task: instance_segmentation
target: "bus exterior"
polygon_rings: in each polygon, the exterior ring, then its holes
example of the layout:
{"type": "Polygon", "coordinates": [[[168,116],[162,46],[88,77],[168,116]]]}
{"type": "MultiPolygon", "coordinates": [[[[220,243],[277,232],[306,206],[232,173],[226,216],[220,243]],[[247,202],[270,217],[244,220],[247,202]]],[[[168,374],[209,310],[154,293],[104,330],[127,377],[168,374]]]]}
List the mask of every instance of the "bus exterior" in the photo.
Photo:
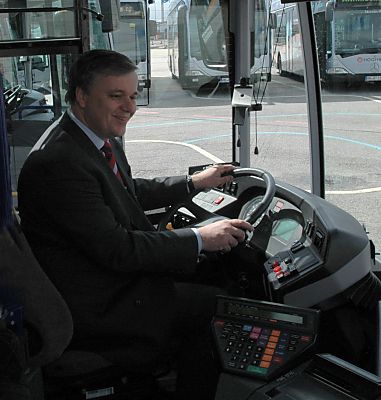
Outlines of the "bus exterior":
{"type": "Polygon", "coordinates": [[[126,55],[136,64],[140,88],[149,88],[150,84],[149,51],[147,29],[147,6],[145,0],[120,0],[120,11],[119,28],[112,33],[114,49],[126,55]]]}
{"type": "Polygon", "coordinates": [[[179,80],[183,88],[196,90],[203,86],[208,84],[216,86],[221,83],[229,83],[223,22],[219,0],[172,0],[169,6],[168,21],[168,65],[173,78],[179,80]]]}
{"type": "MultiPolygon", "coordinates": [[[[372,82],[381,80],[381,3],[377,0],[373,1],[359,0],[324,0],[311,3],[314,17],[321,78],[325,83],[346,82],[372,82]]],[[[278,27],[275,31],[276,60],[279,73],[288,73],[296,75],[302,75],[301,63],[302,59],[297,9],[294,3],[288,6],[282,5],[279,0],[275,0],[272,4],[272,10],[276,15],[278,27]]]]}

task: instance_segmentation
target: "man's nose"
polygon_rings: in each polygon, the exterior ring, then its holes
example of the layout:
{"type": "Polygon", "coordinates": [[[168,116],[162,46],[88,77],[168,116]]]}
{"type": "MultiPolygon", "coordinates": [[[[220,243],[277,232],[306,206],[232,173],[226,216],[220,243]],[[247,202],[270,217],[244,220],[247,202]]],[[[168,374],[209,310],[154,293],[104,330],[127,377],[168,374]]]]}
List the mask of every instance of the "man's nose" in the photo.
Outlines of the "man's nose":
{"type": "Polygon", "coordinates": [[[127,99],[123,104],[123,110],[129,112],[130,114],[134,114],[136,110],[136,102],[130,99],[127,99]]]}

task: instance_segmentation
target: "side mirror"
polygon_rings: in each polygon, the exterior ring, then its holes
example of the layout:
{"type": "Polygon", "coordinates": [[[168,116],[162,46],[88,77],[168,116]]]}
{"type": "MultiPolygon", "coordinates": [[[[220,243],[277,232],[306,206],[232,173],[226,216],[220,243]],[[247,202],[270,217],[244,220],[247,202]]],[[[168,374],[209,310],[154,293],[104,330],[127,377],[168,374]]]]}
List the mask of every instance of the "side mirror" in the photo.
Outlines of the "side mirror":
{"type": "Polygon", "coordinates": [[[329,22],[333,20],[333,11],[334,5],[333,1],[329,0],[326,4],[325,15],[325,21],[329,22]]]}
{"type": "Polygon", "coordinates": [[[120,10],[120,0],[100,0],[100,6],[102,15],[103,13],[102,28],[102,32],[111,32],[119,28],[120,10]]]}

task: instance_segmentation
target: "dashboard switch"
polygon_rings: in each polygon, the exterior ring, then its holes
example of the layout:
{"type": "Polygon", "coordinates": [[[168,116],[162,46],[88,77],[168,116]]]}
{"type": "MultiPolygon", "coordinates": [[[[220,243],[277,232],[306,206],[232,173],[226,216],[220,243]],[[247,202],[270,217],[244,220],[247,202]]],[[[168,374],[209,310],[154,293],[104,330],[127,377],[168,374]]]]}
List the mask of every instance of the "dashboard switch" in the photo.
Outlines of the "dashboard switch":
{"type": "Polygon", "coordinates": [[[277,267],[279,267],[279,262],[278,261],[274,261],[272,265],[273,270],[277,267]]]}
{"type": "Polygon", "coordinates": [[[304,247],[304,245],[300,242],[298,241],[294,243],[291,247],[291,252],[294,253],[295,253],[303,249],[304,247]]]}
{"type": "Polygon", "coordinates": [[[220,196],[216,199],[215,199],[214,203],[217,205],[218,205],[224,200],[224,196],[220,196]]]}

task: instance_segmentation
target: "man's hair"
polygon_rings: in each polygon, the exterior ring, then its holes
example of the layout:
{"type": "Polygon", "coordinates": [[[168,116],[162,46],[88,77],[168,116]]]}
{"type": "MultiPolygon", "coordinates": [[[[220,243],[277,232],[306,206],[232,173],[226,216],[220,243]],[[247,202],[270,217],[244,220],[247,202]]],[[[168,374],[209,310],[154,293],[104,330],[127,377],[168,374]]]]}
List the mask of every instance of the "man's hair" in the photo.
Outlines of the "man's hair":
{"type": "Polygon", "coordinates": [[[72,65],[70,69],[68,83],[68,90],[64,99],[71,104],[74,104],[76,100],[76,89],[81,88],[86,93],[88,93],[91,86],[95,79],[99,76],[104,76],[113,75],[115,76],[127,74],[136,70],[137,68],[135,64],[126,56],[120,53],[114,51],[97,49],[86,52],[77,59],[72,65]]]}

